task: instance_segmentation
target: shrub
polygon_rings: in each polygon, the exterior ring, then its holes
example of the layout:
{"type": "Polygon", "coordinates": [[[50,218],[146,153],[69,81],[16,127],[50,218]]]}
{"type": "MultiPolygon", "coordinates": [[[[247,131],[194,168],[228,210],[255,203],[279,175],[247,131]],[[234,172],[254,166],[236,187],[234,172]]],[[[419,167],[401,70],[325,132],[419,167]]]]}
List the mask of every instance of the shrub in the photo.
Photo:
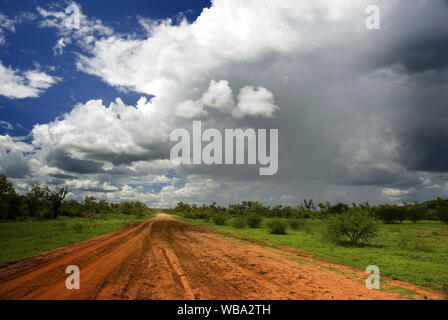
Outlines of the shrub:
{"type": "Polygon", "coordinates": [[[200,219],[207,220],[209,219],[209,215],[207,213],[203,212],[198,212],[193,215],[193,219],[200,219]]]}
{"type": "Polygon", "coordinates": [[[309,234],[313,234],[313,230],[308,224],[304,224],[304,228],[306,233],[309,234]]]}
{"type": "Polygon", "coordinates": [[[267,225],[269,232],[269,233],[273,234],[282,235],[286,234],[286,230],[287,226],[286,222],[276,219],[268,222],[267,225]]]}
{"type": "Polygon", "coordinates": [[[352,211],[327,218],[324,234],[327,239],[328,240],[335,243],[348,239],[349,243],[356,244],[360,242],[368,242],[372,237],[376,236],[378,227],[376,221],[363,212],[357,211],[352,211]]]}
{"type": "Polygon", "coordinates": [[[78,233],[82,233],[83,227],[84,227],[83,224],[77,223],[75,224],[74,224],[72,228],[73,228],[74,231],[78,233]]]}
{"type": "Polygon", "coordinates": [[[262,220],[262,217],[256,214],[252,214],[247,217],[247,224],[248,224],[250,228],[259,228],[261,224],[262,220]]]}
{"type": "Polygon", "coordinates": [[[216,214],[212,216],[212,222],[217,225],[225,225],[227,220],[227,217],[223,214],[216,214]]]}
{"type": "Polygon", "coordinates": [[[413,247],[411,247],[415,250],[426,252],[430,252],[434,250],[433,249],[429,242],[427,240],[423,239],[418,239],[413,242],[413,247]]]}
{"type": "Polygon", "coordinates": [[[66,230],[66,226],[67,226],[66,222],[62,222],[58,224],[59,229],[61,230],[59,231],[63,231],[62,232],[66,230]]]}
{"type": "Polygon", "coordinates": [[[299,229],[304,227],[305,225],[305,221],[303,220],[294,218],[290,220],[290,225],[291,229],[295,230],[299,230],[299,229]]]}
{"type": "Polygon", "coordinates": [[[402,249],[408,249],[411,245],[412,242],[412,238],[408,235],[404,234],[400,234],[397,240],[398,247],[402,249]]]}
{"type": "Polygon", "coordinates": [[[233,226],[238,229],[243,229],[246,225],[246,220],[242,217],[238,217],[240,218],[236,218],[233,222],[233,226]]]}

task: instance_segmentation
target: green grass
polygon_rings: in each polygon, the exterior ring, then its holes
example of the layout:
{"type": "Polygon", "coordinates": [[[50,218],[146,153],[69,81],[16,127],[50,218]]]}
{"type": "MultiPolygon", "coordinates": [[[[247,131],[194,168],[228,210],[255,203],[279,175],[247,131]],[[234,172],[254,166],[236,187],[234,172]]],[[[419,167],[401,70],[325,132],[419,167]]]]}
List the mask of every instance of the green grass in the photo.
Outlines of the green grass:
{"type": "Polygon", "coordinates": [[[387,276],[395,280],[400,280],[445,291],[448,291],[448,226],[436,221],[422,221],[416,224],[406,221],[401,224],[386,225],[380,224],[379,235],[366,246],[332,245],[323,240],[322,233],[324,221],[307,219],[306,225],[296,232],[289,227],[286,235],[270,235],[265,225],[268,219],[264,220],[261,229],[252,229],[248,228],[238,229],[233,228],[231,219],[225,226],[218,226],[203,220],[193,220],[176,217],[186,222],[210,227],[241,236],[269,243],[272,247],[288,246],[307,250],[315,257],[339,264],[350,266],[363,270],[370,265],[375,265],[379,267],[381,276],[387,276]]]}
{"type": "Polygon", "coordinates": [[[145,219],[149,219],[152,215],[147,215],[143,217],[120,215],[112,215],[108,216],[96,215],[91,218],[74,218],[60,217],[55,220],[32,220],[5,222],[0,222],[0,265],[28,258],[49,250],[84,240],[94,236],[114,231],[122,228],[131,223],[145,219]]]}

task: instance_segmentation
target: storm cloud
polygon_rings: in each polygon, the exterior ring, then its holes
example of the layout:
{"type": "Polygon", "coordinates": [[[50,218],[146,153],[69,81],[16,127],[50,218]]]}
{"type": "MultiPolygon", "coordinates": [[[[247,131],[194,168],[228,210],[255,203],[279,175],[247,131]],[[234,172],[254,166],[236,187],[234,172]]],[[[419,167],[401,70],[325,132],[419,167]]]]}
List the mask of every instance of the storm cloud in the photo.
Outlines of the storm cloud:
{"type": "MultiPolygon", "coordinates": [[[[79,71],[95,76],[112,86],[127,89],[152,98],[142,97],[135,106],[127,106],[119,98],[107,107],[101,99],[78,102],[70,112],[52,122],[35,126],[32,132],[32,153],[25,153],[22,146],[7,140],[10,149],[20,153],[26,164],[22,169],[9,167],[11,156],[1,156],[0,165],[5,174],[14,175],[19,183],[46,182],[52,177],[71,186],[77,198],[91,193],[101,199],[137,199],[155,206],[169,206],[178,201],[228,203],[251,199],[269,203],[297,204],[307,197],[318,201],[372,202],[421,200],[448,195],[448,22],[448,4],[441,0],[415,0],[373,1],[381,9],[381,30],[367,30],[364,26],[366,6],[372,1],[240,1],[215,0],[192,24],[185,20],[178,24],[160,20],[147,36],[137,39],[110,31],[84,46],[82,37],[74,36],[80,44],[77,65],[79,71]],[[191,128],[193,120],[201,120],[204,128],[216,128],[222,131],[227,128],[279,129],[279,171],[274,177],[259,177],[258,166],[174,166],[169,159],[169,133],[176,128],[191,128]]],[[[85,28],[93,24],[84,15],[85,28]]]]}

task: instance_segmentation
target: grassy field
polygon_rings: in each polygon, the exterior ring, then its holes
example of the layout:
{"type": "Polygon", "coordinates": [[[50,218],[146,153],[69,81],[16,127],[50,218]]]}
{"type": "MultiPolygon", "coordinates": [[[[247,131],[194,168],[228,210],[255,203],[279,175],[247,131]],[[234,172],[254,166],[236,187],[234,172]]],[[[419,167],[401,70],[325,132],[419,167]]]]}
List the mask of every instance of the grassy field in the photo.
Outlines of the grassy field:
{"type": "Polygon", "coordinates": [[[266,227],[267,218],[263,222],[261,228],[257,229],[244,228],[238,229],[232,227],[232,220],[228,221],[225,226],[217,226],[210,221],[186,219],[176,216],[176,218],[192,224],[197,224],[210,227],[248,238],[265,241],[274,247],[287,246],[308,250],[313,256],[332,262],[357,268],[363,270],[370,265],[375,265],[379,267],[382,276],[388,276],[395,280],[401,280],[441,290],[448,291],[448,226],[436,221],[422,221],[416,224],[406,221],[401,224],[395,224],[389,225],[381,224],[378,236],[367,246],[331,245],[323,239],[322,233],[324,222],[319,220],[313,221],[309,218],[299,230],[295,231],[288,229],[287,235],[273,235],[269,233],[266,227]]]}
{"type": "Polygon", "coordinates": [[[147,215],[140,217],[129,215],[110,215],[106,216],[96,215],[90,218],[74,218],[60,217],[55,220],[32,220],[4,222],[0,222],[0,265],[28,258],[49,250],[84,240],[94,236],[114,231],[122,228],[131,223],[145,219],[149,219],[152,215],[147,215]]]}

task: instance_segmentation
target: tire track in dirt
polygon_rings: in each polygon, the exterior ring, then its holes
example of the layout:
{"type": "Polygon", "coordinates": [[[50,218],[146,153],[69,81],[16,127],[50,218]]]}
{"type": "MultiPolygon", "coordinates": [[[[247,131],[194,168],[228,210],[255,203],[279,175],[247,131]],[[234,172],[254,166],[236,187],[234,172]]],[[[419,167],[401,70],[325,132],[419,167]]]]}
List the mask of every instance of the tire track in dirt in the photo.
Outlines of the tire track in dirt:
{"type": "MultiPolygon", "coordinates": [[[[347,267],[330,266],[344,272],[328,270],[328,263],[297,256],[290,250],[278,250],[235,239],[224,239],[207,228],[189,225],[160,213],[157,217],[134,225],[125,229],[45,253],[33,258],[0,267],[0,299],[256,299],[399,299],[399,294],[366,289],[364,285],[365,274],[347,267]],[[65,268],[72,264],[80,267],[81,290],[68,290],[65,286],[65,268]]],[[[392,283],[418,291],[416,298],[446,299],[446,295],[440,292],[421,288],[400,282],[392,283]]]]}

